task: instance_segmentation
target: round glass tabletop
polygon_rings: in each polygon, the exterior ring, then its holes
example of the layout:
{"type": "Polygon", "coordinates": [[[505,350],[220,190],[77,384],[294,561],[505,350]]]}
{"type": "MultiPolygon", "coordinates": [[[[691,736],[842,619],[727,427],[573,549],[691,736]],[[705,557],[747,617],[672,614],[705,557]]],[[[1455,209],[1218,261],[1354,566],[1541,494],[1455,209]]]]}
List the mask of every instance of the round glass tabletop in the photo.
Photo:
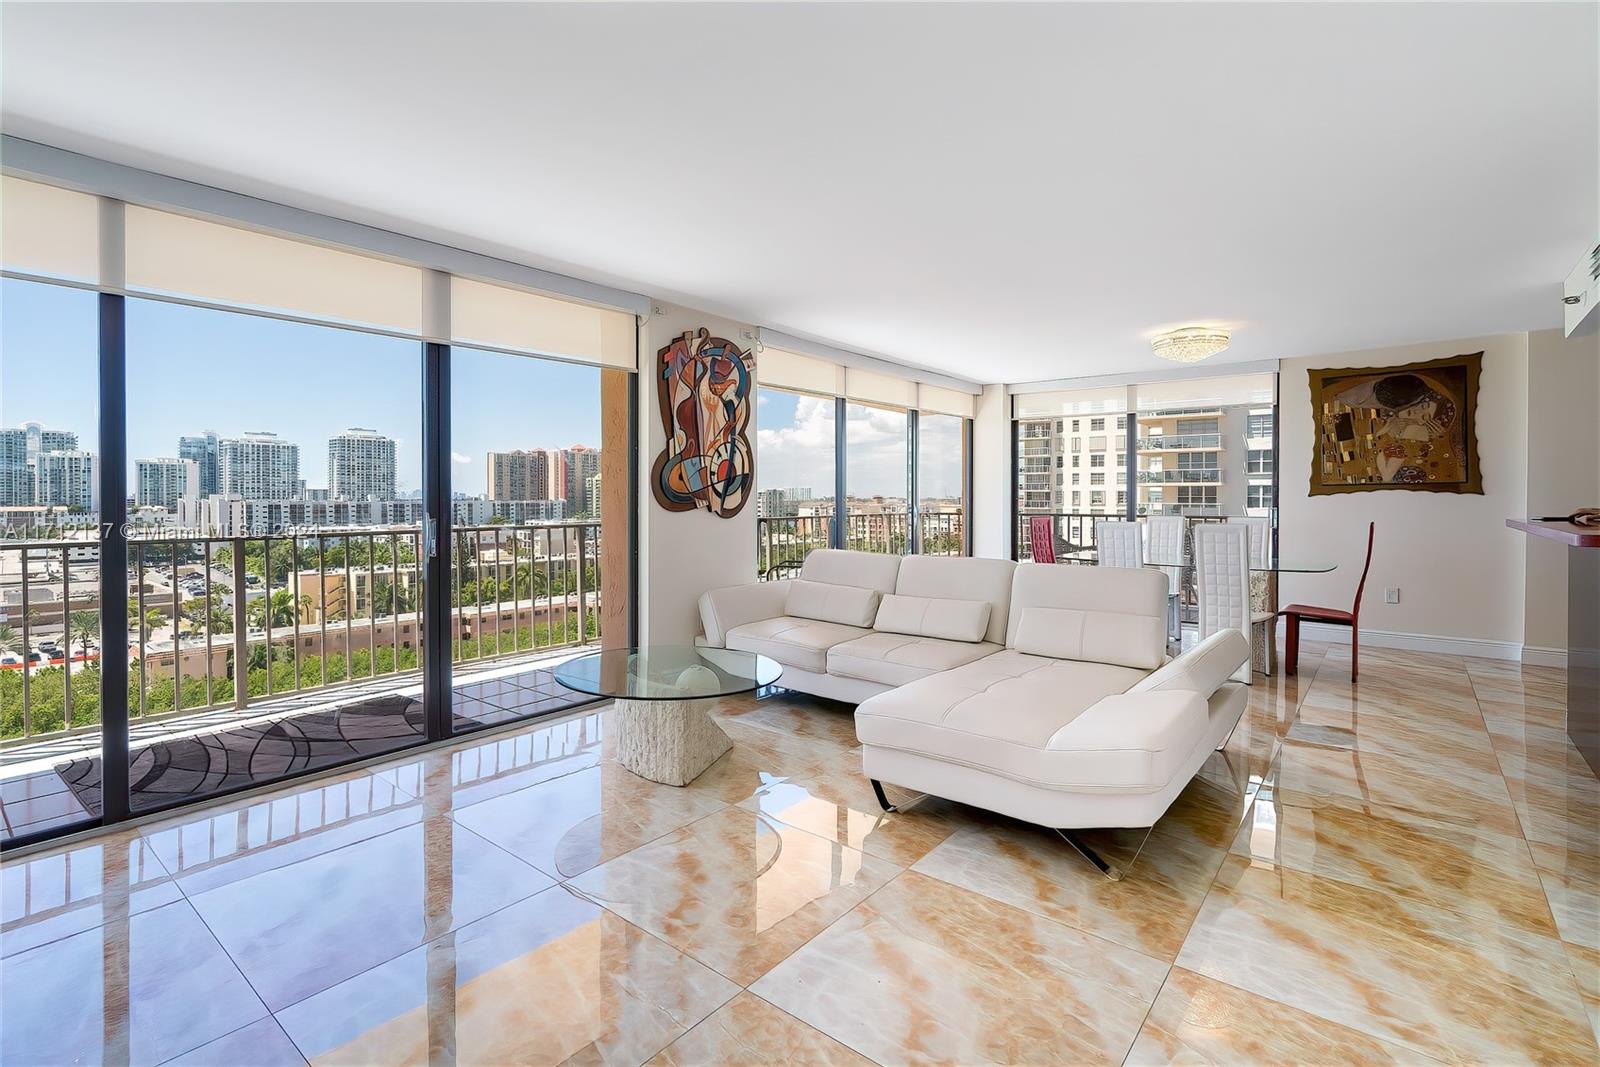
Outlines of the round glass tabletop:
{"type": "Polygon", "coordinates": [[[689,700],[743,693],[775,683],[781,674],[782,666],[768,657],[742,651],[683,645],[661,645],[605,650],[570,659],[552,669],[556,680],[570,689],[597,696],[633,700],[689,700]]]}

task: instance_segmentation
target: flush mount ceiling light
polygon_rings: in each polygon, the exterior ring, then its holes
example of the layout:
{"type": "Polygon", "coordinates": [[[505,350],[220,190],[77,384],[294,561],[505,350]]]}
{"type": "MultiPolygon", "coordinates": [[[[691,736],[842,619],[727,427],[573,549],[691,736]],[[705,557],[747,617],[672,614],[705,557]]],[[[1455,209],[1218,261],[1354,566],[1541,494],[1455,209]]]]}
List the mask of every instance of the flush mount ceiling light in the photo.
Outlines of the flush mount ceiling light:
{"type": "Polygon", "coordinates": [[[1230,333],[1225,329],[1210,327],[1185,327],[1157,335],[1151,342],[1153,351],[1157,356],[1180,363],[1194,363],[1226,350],[1230,341],[1230,333]]]}

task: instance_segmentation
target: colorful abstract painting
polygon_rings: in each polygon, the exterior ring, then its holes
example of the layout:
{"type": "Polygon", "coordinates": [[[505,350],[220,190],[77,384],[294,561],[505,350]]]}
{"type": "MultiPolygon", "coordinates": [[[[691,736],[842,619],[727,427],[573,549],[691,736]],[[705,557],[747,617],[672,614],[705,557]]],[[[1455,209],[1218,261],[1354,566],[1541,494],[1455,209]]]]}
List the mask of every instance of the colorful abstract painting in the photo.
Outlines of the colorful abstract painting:
{"type": "Polygon", "coordinates": [[[1388,368],[1347,368],[1309,371],[1315,434],[1309,495],[1392,489],[1479,494],[1483,492],[1474,422],[1483,352],[1388,368]]]}
{"type": "Polygon", "coordinates": [[[752,368],[749,356],[729,340],[710,336],[703,327],[697,333],[687,332],[657,353],[656,371],[660,411],[667,444],[653,465],[652,484],[656,500],[668,511],[688,511],[700,506],[725,519],[738,514],[754,491],[754,457],[747,433],[751,410],[752,368]]]}

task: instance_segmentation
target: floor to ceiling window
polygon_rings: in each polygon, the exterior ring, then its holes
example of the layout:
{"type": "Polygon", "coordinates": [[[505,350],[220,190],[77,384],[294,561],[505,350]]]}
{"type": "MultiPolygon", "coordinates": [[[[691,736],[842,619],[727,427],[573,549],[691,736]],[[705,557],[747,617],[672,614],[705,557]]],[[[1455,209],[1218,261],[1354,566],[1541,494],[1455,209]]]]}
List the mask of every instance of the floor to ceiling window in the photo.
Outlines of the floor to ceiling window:
{"type": "Polygon", "coordinates": [[[967,542],[966,514],[967,510],[969,457],[967,421],[959,416],[922,411],[917,416],[917,477],[918,551],[923,554],[964,555],[967,542]]]}
{"type": "MultiPolygon", "coordinates": [[[[601,377],[618,373],[591,366],[457,347],[451,350],[451,518],[449,538],[450,625],[454,667],[452,694],[453,728],[457,731],[575,706],[593,699],[560,687],[549,670],[561,657],[601,639],[605,447],[625,448],[625,442],[602,442],[601,377]]],[[[626,525],[627,514],[611,516],[612,525],[626,525]]]]}
{"type": "MultiPolygon", "coordinates": [[[[131,809],[136,812],[399,748],[423,739],[421,517],[422,348],[416,341],[152,300],[127,300],[127,476],[134,500],[127,550],[131,809]]],[[[98,761],[85,760],[60,772],[74,783],[98,781],[98,761]]]]}
{"type": "Polygon", "coordinates": [[[764,579],[792,576],[810,550],[831,545],[836,503],[836,399],[758,386],[756,419],[758,575],[764,579]]]}
{"type": "Polygon", "coordinates": [[[0,841],[71,827],[101,816],[98,790],[72,787],[54,768],[77,753],[100,754],[100,614],[104,605],[120,611],[121,596],[102,597],[99,580],[99,505],[94,467],[99,462],[97,383],[97,296],[92,292],[6,278],[0,285],[0,495],[0,792],[0,841]]]}
{"type": "MultiPolygon", "coordinates": [[[[23,845],[85,824],[125,819],[581,702],[550,679],[520,670],[530,657],[632,638],[636,315],[644,300],[617,292],[615,309],[308,240],[9,178],[3,180],[4,279],[0,296],[0,845],[23,845]]],[[[504,263],[492,268],[542,285],[544,277],[504,263]]],[[[422,257],[453,254],[416,242],[422,257]]]]}
{"type": "Polygon", "coordinates": [[[844,548],[901,555],[910,551],[909,466],[909,417],[906,411],[852,402],[845,403],[845,482],[846,486],[844,548]]]}

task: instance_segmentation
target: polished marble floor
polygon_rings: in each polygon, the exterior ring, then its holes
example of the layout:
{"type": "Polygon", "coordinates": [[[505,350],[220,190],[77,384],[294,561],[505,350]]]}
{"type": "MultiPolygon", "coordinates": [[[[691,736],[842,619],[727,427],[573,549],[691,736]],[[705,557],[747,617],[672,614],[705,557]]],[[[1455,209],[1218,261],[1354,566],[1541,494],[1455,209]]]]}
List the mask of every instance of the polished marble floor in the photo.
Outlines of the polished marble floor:
{"type": "MultiPolygon", "coordinates": [[[[5,1063],[263,1064],[1246,1063],[1596,1063],[1600,1047],[1600,788],[1561,734],[1564,683],[1558,670],[1375,649],[1364,653],[1362,683],[1350,684],[1346,648],[1302,650],[1300,677],[1256,679],[1247,720],[1160,822],[1126,881],[1107,882],[1046,831],[938,800],[884,816],[860,773],[848,707],[785,693],[721,701],[717,714],[736,747],[685,790],[637,780],[612,761],[604,710],[475,740],[20,858],[0,866],[0,1059],[5,1063]]],[[[1097,846],[1130,856],[1140,835],[1100,833],[1097,846]]]]}

